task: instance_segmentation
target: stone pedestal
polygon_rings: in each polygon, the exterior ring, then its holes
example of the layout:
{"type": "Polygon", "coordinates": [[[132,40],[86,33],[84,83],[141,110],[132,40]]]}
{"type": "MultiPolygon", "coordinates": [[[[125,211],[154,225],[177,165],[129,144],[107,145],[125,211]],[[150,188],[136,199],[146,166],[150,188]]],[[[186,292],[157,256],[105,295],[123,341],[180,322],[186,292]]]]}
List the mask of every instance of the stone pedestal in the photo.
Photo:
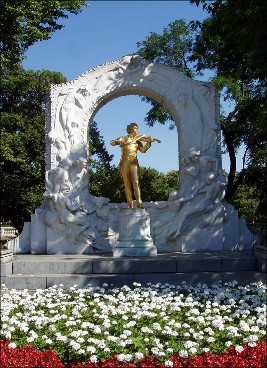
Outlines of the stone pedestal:
{"type": "Polygon", "coordinates": [[[13,256],[13,252],[10,250],[1,250],[0,255],[0,276],[3,277],[8,276],[12,274],[12,262],[14,258],[13,256]]]}
{"type": "Polygon", "coordinates": [[[157,256],[157,250],[150,235],[150,219],[149,214],[146,209],[132,208],[134,209],[126,208],[121,208],[119,216],[119,235],[118,242],[113,249],[113,257],[134,256],[157,256]]]}

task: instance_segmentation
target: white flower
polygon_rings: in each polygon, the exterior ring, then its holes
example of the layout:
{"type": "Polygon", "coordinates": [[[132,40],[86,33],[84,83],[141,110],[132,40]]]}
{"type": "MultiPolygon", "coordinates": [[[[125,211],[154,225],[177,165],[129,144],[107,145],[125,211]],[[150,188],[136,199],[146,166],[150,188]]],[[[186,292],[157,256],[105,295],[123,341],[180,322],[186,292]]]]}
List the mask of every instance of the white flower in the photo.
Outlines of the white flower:
{"type": "Polygon", "coordinates": [[[90,361],[93,363],[97,363],[98,360],[96,356],[94,355],[93,354],[90,358],[90,361]]]}
{"type": "Polygon", "coordinates": [[[181,326],[184,328],[190,328],[191,326],[189,324],[185,323],[181,326]]]}
{"type": "Polygon", "coordinates": [[[248,345],[250,347],[256,347],[257,344],[254,342],[249,342],[248,345]]]}
{"type": "Polygon", "coordinates": [[[101,328],[99,326],[95,326],[94,329],[94,333],[96,334],[100,334],[101,332],[101,328]]]}
{"type": "Polygon", "coordinates": [[[80,337],[77,339],[78,344],[79,343],[83,343],[85,341],[84,338],[80,337]]]}
{"type": "Polygon", "coordinates": [[[136,321],[132,321],[128,322],[125,326],[125,328],[135,327],[134,326],[136,325],[136,321]]]}
{"type": "Polygon", "coordinates": [[[213,337],[209,337],[205,340],[210,343],[215,341],[215,338],[213,337]]]}
{"type": "Polygon", "coordinates": [[[192,353],[190,354],[194,354],[193,355],[197,353],[197,349],[194,347],[192,347],[188,350],[192,353]]]}
{"type": "Polygon", "coordinates": [[[69,344],[73,349],[78,351],[80,348],[81,347],[79,343],[78,343],[73,340],[71,340],[69,344]]]}
{"type": "Polygon", "coordinates": [[[252,326],[250,329],[250,331],[255,333],[259,332],[259,327],[257,326],[252,326]]]}
{"type": "Polygon", "coordinates": [[[152,354],[157,355],[158,355],[159,351],[158,347],[153,347],[151,350],[152,354]]]}
{"type": "Polygon", "coordinates": [[[94,354],[96,352],[96,348],[92,346],[87,346],[87,348],[86,348],[88,352],[91,352],[89,353],[94,354]]]}
{"type": "Polygon", "coordinates": [[[160,330],[162,329],[159,323],[153,323],[153,326],[154,330],[162,331],[160,330]]]}
{"type": "Polygon", "coordinates": [[[8,347],[11,348],[15,349],[17,347],[16,343],[9,343],[8,347]]]}
{"type": "Polygon", "coordinates": [[[135,359],[141,360],[144,356],[143,353],[137,352],[135,354],[135,359]]]}
{"type": "Polygon", "coordinates": [[[236,351],[240,353],[245,349],[241,346],[237,345],[235,348],[236,351]]]}
{"type": "Polygon", "coordinates": [[[188,358],[188,352],[186,350],[182,350],[180,351],[179,352],[179,356],[182,358],[188,358]]]}
{"type": "MultiPolygon", "coordinates": [[[[256,335],[251,335],[248,337],[243,339],[244,343],[251,344],[252,343],[256,343],[254,342],[258,341],[258,336],[256,335]]],[[[252,345],[248,345],[250,346],[252,345]]]]}
{"type": "Polygon", "coordinates": [[[126,362],[130,362],[132,359],[132,355],[130,354],[119,354],[117,357],[118,361],[126,362]]]}
{"type": "Polygon", "coordinates": [[[188,349],[194,346],[194,342],[190,341],[188,341],[184,343],[184,348],[187,349],[188,349]]]}
{"type": "Polygon", "coordinates": [[[246,321],[241,320],[240,323],[240,329],[245,332],[250,330],[250,328],[248,324],[249,323],[244,322],[246,321]]]}
{"type": "Polygon", "coordinates": [[[32,336],[29,337],[25,340],[29,343],[34,341],[36,339],[32,336]]]}
{"type": "Polygon", "coordinates": [[[71,337],[78,338],[80,335],[80,331],[72,331],[70,334],[71,337]]]}

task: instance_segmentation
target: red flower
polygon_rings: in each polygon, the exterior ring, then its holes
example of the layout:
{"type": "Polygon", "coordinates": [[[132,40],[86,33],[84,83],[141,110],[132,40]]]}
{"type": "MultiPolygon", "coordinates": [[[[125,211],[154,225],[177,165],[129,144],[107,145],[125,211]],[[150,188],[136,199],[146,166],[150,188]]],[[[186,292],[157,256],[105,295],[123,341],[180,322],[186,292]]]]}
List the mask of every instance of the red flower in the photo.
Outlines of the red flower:
{"type": "MultiPolygon", "coordinates": [[[[254,348],[243,344],[243,352],[238,352],[232,346],[222,355],[215,354],[211,352],[205,353],[199,356],[193,356],[187,359],[177,356],[169,357],[173,364],[173,368],[214,368],[218,367],[223,368],[265,368],[267,365],[267,345],[265,340],[261,340],[254,348]]],[[[26,346],[18,348],[12,348],[8,347],[10,341],[4,341],[0,340],[0,367],[3,368],[64,368],[64,365],[54,351],[46,351],[40,352],[31,346],[26,346]]],[[[157,359],[150,356],[145,357],[136,363],[126,363],[118,361],[116,354],[100,364],[89,362],[84,364],[77,362],[68,363],[70,368],[163,368],[166,366],[160,363],[157,359]]]]}
{"type": "Polygon", "coordinates": [[[0,340],[0,364],[1,368],[20,368],[24,367],[31,368],[64,368],[64,366],[57,355],[54,351],[48,351],[40,352],[31,346],[26,346],[18,348],[8,348],[9,341],[3,342],[5,341],[0,340]]]}

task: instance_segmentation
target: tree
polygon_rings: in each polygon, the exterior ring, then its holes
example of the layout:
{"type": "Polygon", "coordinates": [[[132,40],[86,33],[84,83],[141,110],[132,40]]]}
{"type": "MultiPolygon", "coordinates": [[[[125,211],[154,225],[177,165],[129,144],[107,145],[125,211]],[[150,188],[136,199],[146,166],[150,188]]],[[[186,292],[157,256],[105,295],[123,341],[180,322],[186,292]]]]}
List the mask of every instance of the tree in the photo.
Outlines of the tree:
{"type": "Polygon", "coordinates": [[[113,158],[113,155],[109,155],[102,135],[100,134],[99,130],[95,121],[93,121],[90,127],[89,146],[89,162],[92,170],[100,170],[104,168],[110,169],[110,164],[113,158]],[[97,159],[94,158],[97,157],[97,159]]]}
{"type": "MultiPolygon", "coordinates": [[[[221,117],[221,123],[224,142],[230,158],[230,165],[226,198],[231,204],[238,188],[247,175],[248,169],[244,169],[246,164],[255,170],[257,166],[261,173],[266,173],[266,125],[263,118],[266,114],[266,64],[259,63],[255,60],[259,55],[259,47],[261,43],[266,46],[266,32],[264,20],[266,16],[266,4],[255,0],[250,2],[236,1],[204,1],[192,1],[198,4],[202,2],[211,15],[203,23],[193,22],[191,28],[182,21],[173,22],[159,35],[152,33],[144,42],[136,44],[139,48],[138,53],[144,57],[174,67],[192,77],[197,74],[202,74],[207,69],[212,70],[215,76],[212,80],[226,101],[230,102],[233,107],[230,113],[222,112],[221,117]],[[241,144],[245,145],[244,167],[240,173],[236,173],[236,153],[241,144]],[[257,21],[257,16],[260,24],[258,28],[253,26],[257,21]],[[181,45],[182,52],[177,52],[178,45],[181,45]],[[251,40],[248,46],[246,39],[251,40]],[[251,41],[256,38],[255,44],[251,41]],[[248,29],[245,28],[248,22],[248,29]]],[[[162,124],[169,122],[172,128],[173,123],[169,114],[157,103],[152,103],[152,108],[146,116],[147,123],[151,126],[158,122],[162,124]]],[[[262,61],[264,53],[259,57],[262,61]]]]}
{"type": "Polygon", "coordinates": [[[26,71],[20,68],[18,72],[9,74],[2,82],[2,89],[0,117],[1,125],[1,164],[0,169],[2,182],[1,191],[1,211],[3,218],[10,220],[16,226],[21,227],[23,221],[28,221],[32,211],[42,203],[42,197],[44,190],[45,156],[45,105],[50,84],[54,84],[66,82],[66,78],[61,73],[46,71],[26,71]]]}
{"type": "Polygon", "coordinates": [[[265,189],[266,183],[267,130],[266,123],[266,112],[267,72],[265,57],[267,49],[266,42],[267,30],[266,32],[267,9],[266,2],[255,0],[247,2],[236,0],[220,1],[190,0],[198,5],[202,3],[204,8],[212,15],[200,25],[200,31],[196,39],[192,60],[197,61],[197,70],[201,70],[205,67],[215,71],[214,81],[220,91],[223,91],[225,100],[229,100],[234,108],[227,114],[223,114],[221,118],[224,142],[228,150],[231,162],[226,195],[226,199],[231,202],[235,197],[237,189],[244,181],[255,187],[255,194],[259,195],[258,215],[267,220],[267,205],[265,189]],[[242,143],[245,147],[245,154],[243,160],[244,166],[240,173],[236,173],[236,152],[242,143]]]}
{"type": "MultiPolygon", "coordinates": [[[[167,200],[171,190],[179,189],[179,171],[171,171],[165,174],[157,171],[156,169],[141,167],[140,172],[141,195],[143,202],[147,202],[161,200],[167,200]]],[[[103,196],[109,198],[114,203],[121,203],[126,201],[123,183],[118,167],[112,166],[109,168],[105,168],[101,170],[90,170],[90,192],[96,196],[103,196]]]]}
{"type": "Polygon", "coordinates": [[[21,228],[23,221],[28,220],[32,211],[42,203],[42,197],[44,190],[44,182],[45,162],[44,157],[45,107],[46,97],[51,84],[66,82],[66,78],[60,73],[45,71],[26,71],[21,68],[21,63],[28,48],[38,41],[50,39],[52,33],[64,26],[58,22],[62,19],[68,18],[68,14],[78,14],[86,4],[86,0],[74,0],[64,1],[52,0],[48,1],[38,0],[2,0],[0,4],[0,35],[1,53],[0,57],[1,71],[1,103],[0,107],[1,121],[1,164],[0,168],[1,180],[1,213],[4,219],[12,221],[13,225],[21,228]]]}
{"type": "Polygon", "coordinates": [[[232,72],[241,81],[265,81],[267,73],[266,58],[267,46],[265,41],[267,34],[266,26],[267,16],[266,12],[267,8],[266,2],[259,0],[252,0],[248,1],[238,0],[229,0],[225,1],[219,0],[210,1],[204,0],[190,0],[191,3],[195,3],[198,7],[202,3],[204,9],[211,15],[201,24],[199,23],[201,30],[199,37],[200,42],[197,42],[198,62],[201,69],[205,68],[216,69],[221,74],[231,75],[232,72]]]}
{"type": "Polygon", "coordinates": [[[167,200],[170,192],[175,189],[178,190],[179,186],[179,172],[174,170],[167,173],[166,174],[158,172],[157,170],[150,168],[141,167],[140,179],[142,196],[142,200],[146,202],[153,201],[163,200],[167,200]]]}
{"type": "MultiPolygon", "coordinates": [[[[163,30],[162,34],[152,33],[147,37],[145,41],[137,43],[138,51],[139,55],[148,60],[164,64],[186,74],[187,76],[192,77],[194,76],[193,67],[190,58],[192,54],[193,38],[194,31],[182,20],[178,20],[171,23],[165,28],[163,30]]],[[[142,97],[142,100],[150,103],[152,107],[145,117],[148,126],[153,126],[157,121],[161,124],[170,123],[169,128],[173,129],[175,125],[171,116],[165,108],[157,102],[146,97],[142,97]]]]}
{"type": "Polygon", "coordinates": [[[86,0],[73,0],[65,1],[51,0],[47,1],[39,0],[1,0],[0,7],[0,28],[1,60],[1,68],[10,70],[19,67],[24,55],[29,47],[38,41],[49,39],[54,31],[62,29],[63,25],[58,23],[60,19],[68,18],[68,13],[73,14],[78,14],[86,4],[86,0]]]}
{"type": "Polygon", "coordinates": [[[106,167],[101,167],[95,170],[89,170],[90,176],[90,181],[89,185],[90,193],[96,196],[102,196],[110,199],[112,203],[118,203],[125,202],[124,186],[121,178],[119,170],[120,169],[113,165],[108,168],[106,167]]]}
{"type": "Polygon", "coordinates": [[[256,211],[259,206],[259,200],[257,197],[256,188],[251,185],[247,185],[244,181],[240,186],[233,199],[233,203],[236,210],[237,209],[239,213],[240,217],[245,218],[248,222],[253,223],[256,218],[256,222],[261,222],[265,220],[261,217],[261,216],[256,213],[256,211]]]}

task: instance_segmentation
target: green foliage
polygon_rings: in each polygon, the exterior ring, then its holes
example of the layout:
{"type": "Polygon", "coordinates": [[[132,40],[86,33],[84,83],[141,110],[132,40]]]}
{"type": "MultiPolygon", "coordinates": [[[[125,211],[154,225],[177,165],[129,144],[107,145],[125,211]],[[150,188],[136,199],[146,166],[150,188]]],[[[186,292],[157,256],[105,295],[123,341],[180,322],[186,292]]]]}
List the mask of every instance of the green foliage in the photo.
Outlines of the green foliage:
{"type": "Polygon", "coordinates": [[[265,79],[267,74],[266,59],[267,50],[266,39],[267,33],[266,29],[267,13],[267,3],[259,0],[244,1],[242,0],[230,0],[224,1],[218,0],[214,1],[200,0],[189,0],[197,5],[202,3],[204,8],[210,13],[210,17],[203,22],[195,50],[198,54],[199,69],[208,68],[218,70],[218,74],[228,75],[232,75],[237,79],[245,81],[257,80],[260,81],[265,79]]]}
{"type": "Polygon", "coordinates": [[[118,203],[125,202],[124,188],[123,186],[118,167],[112,166],[109,168],[101,166],[96,170],[89,169],[90,178],[90,182],[89,186],[90,190],[90,193],[96,196],[103,196],[109,198],[114,203],[118,203]]]}
{"type": "MultiPolygon", "coordinates": [[[[145,202],[160,200],[167,200],[170,191],[179,188],[179,171],[171,171],[165,174],[161,173],[154,169],[150,168],[141,167],[140,174],[140,183],[142,196],[142,200],[145,202]]],[[[123,182],[120,175],[119,168],[112,166],[110,168],[101,166],[94,170],[90,169],[90,192],[96,196],[102,196],[110,198],[111,202],[116,203],[121,203],[126,201],[124,190],[123,182]]]]}
{"type": "Polygon", "coordinates": [[[149,60],[167,65],[184,73],[189,77],[193,77],[193,74],[191,66],[190,59],[192,48],[193,32],[191,28],[186,24],[184,20],[176,20],[163,29],[162,35],[154,32],[142,42],[137,42],[138,54],[149,60]]]}
{"type": "Polygon", "coordinates": [[[109,155],[102,135],[100,134],[99,130],[95,121],[93,121],[90,127],[89,146],[88,150],[89,152],[89,161],[92,168],[92,169],[99,170],[103,167],[110,168],[110,164],[113,158],[113,155],[109,155]],[[97,159],[93,158],[97,157],[97,159]]]}
{"type": "Polygon", "coordinates": [[[20,229],[23,221],[29,221],[30,215],[42,202],[42,197],[44,190],[45,156],[45,104],[50,85],[60,83],[66,82],[65,77],[61,73],[46,71],[26,71],[20,68],[18,72],[11,73],[4,75],[1,87],[2,87],[0,118],[1,126],[1,144],[0,151],[2,159],[0,169],[2,186],[1,187],[1,214],[4,219],[11,220],[12,223],[20,229]]]}
{"type": "Polygon", "coordinates": [[[142,200],[145,202],[163,200],[167,200],[170,192],[175,189],[178,190],[179,186],[179,172],[174,170],[167,173],[166,174],[158,172],[157,170],[150,168],[141,167],[140,178],[141,191],[142,195],[142,200]]]}
{"type": "MultiPolygon", "coordinates": [[[[230,161],[226,199],[232,204],[239,187],[245,179],[253,186],[263,212],[267,215],[266,209],[267,207],[263,190],[266,186],[266,142],[267,138],[266,125],[266,79],[267,75],[265,57],[266,53],[266,29],[267,3],[257,0],[247,1],[239,0],[215,1],[201,0],[190,0],[197,5],[202,4],[204,9],[208,11],[209,17],[202,23],[197,21],[187,25],[181,20],[171,23],[163,30],[162,34],[151,33],[144,42],[137,43],[139,48],[138,53],[145,58],[168,65],[186,73],[189,77],[194,77],[194,73],[201,74],[208,69],[214,72],[212,80],[215,84],[223,99],[232,107],[230,112],[222,111],[221,118],[221,124],[223,136],[223,142],[229,155],[230,161]],[[237,173],[236,168],[236,154],[241,145],[245,145],[245,154],[243,158],[244,169],[237,173]]],[[[153,126],[157,121],[161,124],[169,123],[172,129],[174,125],[171,116],[165,109],[156,102],[143,98],[153,106],[146,116],[147,125],[153,126]]]]}
{"type": "Polygon", "coordinates": [[[24,221],[28,221],[31,213],[42,201],[42,196],[44,189],[45,162],[44,158],[45,126],[45,106],[47,95],[51,84],[64,83],[66,79],[62,74],[48,71],[24,71],[20,65],[28,48],[36,42],[49,39],[53,32],[62,28],[61,20],[68,18],[69,14],[78,14],[86,5],[86,1],[80,0],[59,1],[27,0],[22,1],[14,0],[1,0],[0,7],[1,78],[1,105],[0,109],[1,127],[1,164],[0,168],[1,180],[1,214],[3,218],[10,221],[20,229],[24,221]]]}
{"type": "Polygon", "coordinates": [[[73,14],[78,14],[86,4],[86,0],[73,0],[65,1],[51,0],[47,1],[41,0],[1,0],[0,7],[1,66],[4,68],[12,69],[18,67],[22,60],[27,49],[32,45],[38,41],[46,40],[50,38],[53,32],[62,28],[64,26],[58,22],[61,19],[68,18],[68,13],[73,14]]]}
{"type": "MultiPolygon", "coordinates": [[[[147,37],[145,41],[137,43],[138,51],[139,55],[148,60],[164,64],[186,74],[187,76],[192,77],[194,76],[192,64],[190,58],[192,51],[192,44],[194,31],[182,20],[176,20],[163,29],[162,34],[152,33],[147,37]]],[[[147,114],[145,120],[149,126],[153,126],[157,122],[164,125],[167,121],[170,125],[169,128],[173,130],[174,126],[172,118],[168,111],[161,105],[157,102],[146,97],[142,97],[143,100],[151,104],[152,108],[147,114]]]]}
{"type": "Polygon", "coordinates": [[[267,187],[266,178],[266,147],[267,140],[266,117],[267,107],[266,103],[267,87],[266,83],[267,71],[265,57],[267,52],[266,37],[267,3],[256,0],[247,2],[240,0],[214,1],[210,2],[205,0],[191,0],[192,3],[201,4],[211,15],[201,24],[199,33],[196,38],[192,60],[197,61],[197,70],[208,68],[214,70],[216,74],[213,80],[219,90],[223,95],[225,101],[229,101],[234,107],[228,114],[223,114],[221,119],[224,142],[231,161],[226,198],[230,202],[235,201],[237,189],[245,179],[246,185],[252,185],[251,189],[259,202],[262,218],[267,218],[266,195],[263,188],[267,187]],[[245,154],[242,163],[248,165],[240,173],[236,173],[236,152],[242,143],[245,147],[245,154]]]}
{"type": "Polygon", "coordinates": [[[248,222],[250,223],[255,222],[264,222],[264,220],[258,210],[260,204],[256,194],[256,188],[251,185],[247,185],[243,182],[241,186],[240,186],[238,191],[234,197],[233,202],[234,207],[239,211],[239,213],[240,217],[244,218],[248,222]]]}

